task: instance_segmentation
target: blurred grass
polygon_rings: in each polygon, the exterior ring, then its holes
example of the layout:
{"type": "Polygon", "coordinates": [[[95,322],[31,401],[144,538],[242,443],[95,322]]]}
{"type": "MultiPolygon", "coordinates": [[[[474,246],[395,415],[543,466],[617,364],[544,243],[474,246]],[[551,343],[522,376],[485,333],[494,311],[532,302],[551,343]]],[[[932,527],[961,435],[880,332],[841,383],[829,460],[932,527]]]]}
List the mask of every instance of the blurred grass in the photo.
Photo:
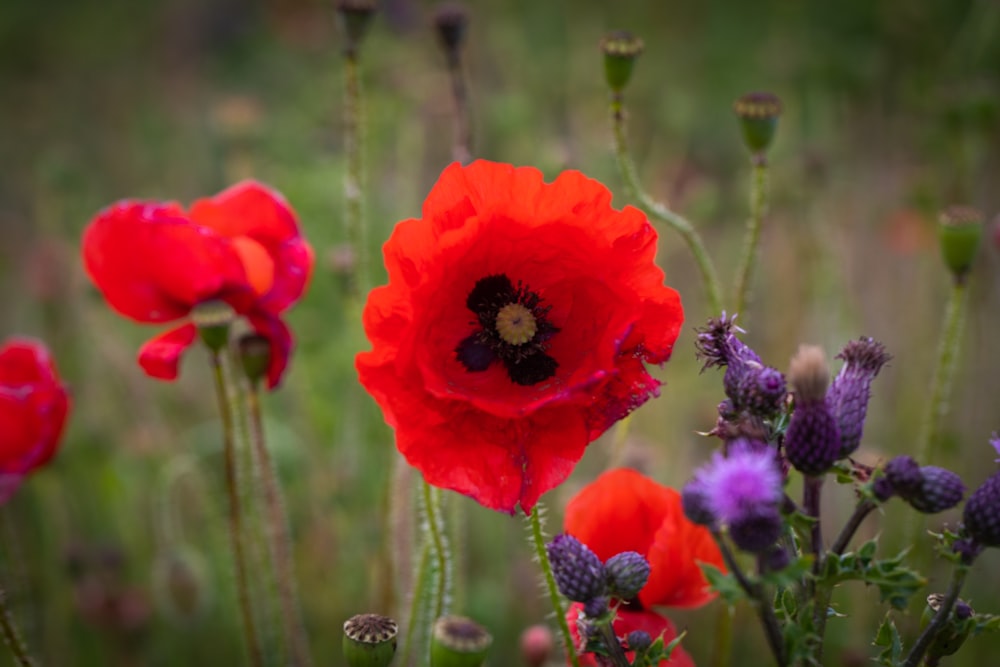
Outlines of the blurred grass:
{"type": "MultiPolygon", "coordinates": [[[[395,459],[391,433],[354,378],[353,353],[365,347],[356,307],[344,300],[334,255],[342,236],[341,49],[330,3],[317,0],[101,0],[13,0],[0,5],[0,333],[34,334],[48,341],[74,394],[75,410],[61,455],[4,507],[1,563],[32,647],[51,665],[234,664],[240,653],[222,518],[214,400],[203,357],[193,350],[179,382],[164,385],[145,378],[134,362],[135,349],[156,330],[124,321],[109,310],[81,273],[77,247],[81,230],[97,209],[123,197],[192,200],[250,174],[279,188],[293,204],[317,252],[318,265],[310,292],[289,316],[299,345],[284,389],[266,400],[270,436],[286,487],[305,613],[318,664],[339,664],[340,623],[356,611],[387,611],[377,555],[389,539],[381,520],[395,459]],[[163,613],[151,581],[158,562],[188,548],[207,561],[200,587],[211,593],[200,617],[180,623],[163,613]],[[121,604],[102,616],[84,604],[95,580],[121,604]],[[70,555],[100,575],[74,580],[66,565],[70,555]]],[[[576,167],[621,191],[612,156],[597,41],[610,28],[633,28],[647,44],[626,97],[632,146],[647,188],[696,220],[728,286],[734,272],[747,204],[749,170],[729,104],[747,89],[771,89],[786,102],[773,163],[773,200],[755,299],[741,319],[764,359],[782,368],[800,341],[821,342],[832,355],[848,338],[872,334],[896,356],[877,382],[864,445],[872,460],[907,450],[917,435],[933,364],[948,281],[937,259],[932,225],[937,209],[956,201],[971,202],[991,216],[1000,206],[996,180],[1000,159],[1000,5],[987,1],[706,2],[474,1],[467,56],[477,156],[540,167],[549,175],[576,167]]],[[[368,213],[372,257],[397,220],[419,214],[421,200],[450,157],[451,107],[447,77],[428,25],[430,5],[396,0],[387,2],[362,52],[367,117],[368,213]]],[[[636,413],[626,458],[664,482],[680,485],[709,450],[692,432],[710,428],[721,390],[717,374],[698,375],[690,330],[707,317],[693,264],[677,238],[665,232],[659,253],[669,281],[684,296],[689,321],[663,376],[665,395],[636,413]]],[[[455,497],[463,537],[461,610],[485,622],[496,636],[493,665],[515,665],[517,633],[546,615],[520,522],[455,497]]],[[[976,486],[990,468],[986,439],[996,423],[1000,362],[996,353],[998,262],[991,247],[976,266],[967,333],[943,460],[976,486]]],[[[835,600],[852,618],[831,623],[831,664],[864,664],[873,604],[869,592],[850,589],[835,600]]],[[[610,453],[604,440],[594,444],[572,479],[547,497],[555,532],[562,503],[605,466],[610,453]]],[[[685,643],[703,664],[711,653],[714,609],[671,614],[691,631],[685,643]]],[[[993,553],[984,556],[968,589],[975,607],[995,613],[1000,585],[993,553]]],[[[953,664],[986,665],[1000,646],[995,638],[975,638],[953,664]]],[[[759,631],[741,611],[736,655],[762,655],[759,631]]],[[[851,494],[841,488],[827,493],[831,518],[849,513],[851,494]]],[[[904,508],[889,504],[880,526],[903,524],[904,508]]]]}

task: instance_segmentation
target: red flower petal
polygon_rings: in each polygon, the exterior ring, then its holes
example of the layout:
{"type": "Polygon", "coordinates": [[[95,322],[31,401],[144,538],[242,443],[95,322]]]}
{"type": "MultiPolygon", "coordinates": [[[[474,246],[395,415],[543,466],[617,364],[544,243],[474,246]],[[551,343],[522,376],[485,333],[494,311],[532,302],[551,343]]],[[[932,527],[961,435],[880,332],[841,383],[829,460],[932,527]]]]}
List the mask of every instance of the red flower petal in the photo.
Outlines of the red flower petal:
{"type": "Polygon", "coordinates": [[[211,299],[229,299],[238,310],[244,310],[247,305],[236,296],[251,291],[240,258],[225,238],[187,220],[177,205],[134,202],[121,202],[101,212],[84,231],[83,254],[86,270],[112,307],[125,316],[143,322],[165,322],[184,317],[196,303],[211,299]]]}
{"type": "Polygon", "coordinates": [[[254,330],[268,340],[270,345],[270,360],[267,372],[267,385],[269,389],[275,389],[280,383],[290,358],[293,344],[291,332],[281,319],[268,313],[254,312],[247,316],[250,323],[254,330]]]}
{"type": "Polygon", "coordinates": [[[693,524],[684,517],[679,493],[652,480],[633,470],[623,468],[606,472],[581,490],[568,504],[565,511],[564,530],[584,543],[603,561],[623,551],[637,551],[650,562],[651,572],[648,582],[639,593],[639,600],[646,606],[696,607],[705,604],[714,597],[698,563],[710,563],[724,570],[721,554],[707,529],[693,524]]]}
{"type": "Polygon", "coordinates": [[[45,347],[36,341],[28,339],[9,339],[0,349],[0,502],[6,500],[23,477],[32,470],[46,463],[55,453],[64,427],[69,408],[69,395],[59,379],[54,365],[45,347]]]}
{"type": "Polygon", "coordinates": [[[198,200],[191,206],[190,217],[195,222],[213,229],[221,235],[230,239],[250,239],[261,247],[272,262],[265,265],[256,255],[243,255],[247,272],[259,295],[257,307],[276,314],[285,310],[303,294],[310,277],[314,259],[311,247],[301,236],[295,214],[280,194],[264,185],[254,181],[243,181],[210,198],[198,200]]]}
{"type": "Polygon", "coordinates": [[[195,342],[198,334],[196,327],[192,324],[186,324],[170,330],[148,341],[141,347],[138,357],[139,364],[150,377],[165,380],[172,380],[177,379],[181,355],[195,342]]]}
{"type": "MultiPolygon", "coordinates": [[[[622,606],[617,610],[613,626],[616,636],[620,639],[624,639],[633,631],[646,631],[654,641],[662,635],[665,645],[677,638],[677,632],[670,620],[655,612],[648,610],[632,610],[622,606]]],[[[677,645],[673,651],[669,660],[661,661],[658,667],[695,667],[694,661],[681,645],[677,645]]],[[[582,603],[573,603],[568,610],[566,617],[574,643],[578,648],[583,644],[579,632],[578,619],[583,609],[582,603]]],[[[578,656],[582,666],[597,667],[598,663],[592,654],[582,653],[578,656]]],[[[626,650],[626,655],[630,661],[634,658],[634,653],[626,650]]]]}
{"type": "Polygon", "coordinates": [[[398,448],[436,484],[465,492],[488,506],[512,512],[517,497],[526,511],[539,495],[565,478],[589,441],[657,392],[659,383],[645,372],[642,361],[661,363],[668,358],[683,318],[678,295],[662,284],[663,274],[654,264],[656,233],[637,209],[612,210],[610,192],[598,182],[572,171],[546,185],[539,170],[479,161],[465,168],[455,164],[446,169],[423,205],[423,219],[400,222],[384,248],[389,284],[372,292],[364,314],[365,329],[374,348],[356,359],[361,381],[382,407],[388,423],[396,428],[398,448]],[[472,372],[456,351],[462,343],[493,325],[466,305],[470,295],[489,276],[504,276],[511,285],[538,299],[537,317],[544,317],[545,336],[523,351],[546,363],[527,373],[513,366],[526,357],[508,356],[506,363],[478,342],[482,367],[472,372]],[[566,420],[560,437],[534,437],[531,430],[557,431],[556,418],[566,420]],[[514,438],[496,438],[496,432],[513,432],[514,438]],[[503,475],[481,474],[499,468],[503,475]]]}

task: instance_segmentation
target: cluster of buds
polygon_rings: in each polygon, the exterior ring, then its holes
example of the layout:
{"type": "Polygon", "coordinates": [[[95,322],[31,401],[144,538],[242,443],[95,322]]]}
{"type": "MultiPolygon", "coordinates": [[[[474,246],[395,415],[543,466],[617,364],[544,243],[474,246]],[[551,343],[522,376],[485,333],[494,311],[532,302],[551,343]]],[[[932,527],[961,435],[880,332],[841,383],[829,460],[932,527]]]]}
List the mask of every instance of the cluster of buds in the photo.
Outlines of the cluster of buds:
{"type": "Polygon", "coordinates": [[[957,474],[949,470],[935,466],[921,466],[910,456],[902,455],[891,459],[884,468],[884,476],[875,481],[874,488],[876,498],[882,503],[893,495],[898,496],[920,512],[928,514],[943,512],[956,506],[965,495],[965,485],[957,474]]]}
{"type": "Polygon", "coordinates": [[[603,563],[591,549],[570,534],[559,534],[545,546],[552,567],[553,575],[560,593],[571,601],[583,603],[587,617],[595,618],[605,613],[610,597],[626,601],[634,599],[649,579],[650,565],[643,556],[633,551],[619,553],[603,563]]]}

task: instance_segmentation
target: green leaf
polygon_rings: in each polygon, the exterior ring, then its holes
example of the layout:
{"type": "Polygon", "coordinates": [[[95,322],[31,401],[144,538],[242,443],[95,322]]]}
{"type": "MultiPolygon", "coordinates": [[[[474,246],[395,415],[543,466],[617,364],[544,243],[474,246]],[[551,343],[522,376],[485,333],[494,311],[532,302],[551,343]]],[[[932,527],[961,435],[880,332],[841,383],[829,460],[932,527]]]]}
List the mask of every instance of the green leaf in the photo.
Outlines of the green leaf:
{"type": "Polygon", "coordinates": [[[873,644],[883,649],[879,654],[876,659],[878,663],[887,667],[895,667],[898,663],[902,656],[903,646],[897,629],[889,614],[887,614],[878,628],[873,644]]]}
{"type": "Polygon", "coordinates": [[[723,601],[730,605],[734,605],[737,602],[748,599],[747,594],[739,584],[735,576],[730,573],[724,573],[716,567],[710,564],[704,563],[699,563],[713,591],[718,592],[723,601]]]}

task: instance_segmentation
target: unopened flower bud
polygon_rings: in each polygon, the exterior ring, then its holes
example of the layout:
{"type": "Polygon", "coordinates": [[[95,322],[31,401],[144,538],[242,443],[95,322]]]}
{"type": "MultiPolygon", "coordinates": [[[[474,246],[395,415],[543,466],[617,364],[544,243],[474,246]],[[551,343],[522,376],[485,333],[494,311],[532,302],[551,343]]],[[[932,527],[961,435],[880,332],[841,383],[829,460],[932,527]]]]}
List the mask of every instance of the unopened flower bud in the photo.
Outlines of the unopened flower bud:
{"type": "Polygon", "coordinates": [[[464,39],[468,23],[468,12],[463,5],[452,2],[447,2],[438,6],[434,14],[434,25],[437,31],[439,42],[449,58],[457,58],[464,39]]]}
{"type": "Polygon", "coordinates": [[[750,512],[734,520],[729,522],[729,534],[734,544],[742,550],[753,553],[761,553],[770,550],[781,536],[782,532],[782,524],[780,514],[776,511],[765,511],[762,507],[761,511],[750,512]]]}
{"type": "Polygon", "coordinates": [[[695,481],[689,483],[682,489],[681,498],[682,507],[685,517],[692,523],[703,526],[715,526],[717,519],[711,507],[710,500],[702,484],[695,481]]]}
{"type": "Polygon", "coordinates": [[[919,490],[914,493],[900,494],[912,507],[923,513],[931,514],[941,512],[956,506],[963,498],[965,491],[965,485],[957,474],[949,470],[934,466],[925,466],[920,468],[921,480],[919,490]]]}
{"type": "Polygon", "coordinates": [[[612,91],[617,93],[622,91],[630,79],[635,60],[642,53],[644,45],[641,39],[626,31],[615,31],[605,36],[600,43],[600,48],[604,55],[604,60],[606,80],[612,91]]]}
{"type": "Polygon", "coordinates": [[[583,615],[588,618],[593,619],[597,619],[605,615],[608,611],[610,599],[606,596],[600,596],[584,602],[583,611],[583,615]]]}
{"type": "Polygon", "coordinates": [[[895,492],[901,496],[906,497],[918,492],[922,483],[922,476],[919,465],[911,456],[902,455],[893,458],[885,465],[885,475],[895,492]]]}
{"type": "Polygon", "coordinates": [[[830,387],[827,397],[838,423],[841,437],[840,457],[848,456],[858,449],[862,437],[867,408],[871,395],[871,384],[881,369],[891,358],[882,344],[871,338],[861,338],[847,344],[836,358],[844,360],[844,365],[830,387]]]}
{"type": "Polygon", "coordinates": [[[257,383],[266,376],[271,360],[271,348],[270,341],[263,335],[256,333],[249,333],[241,336],[238,340],[237,346],[240,362],[245,375],[251,383],[257,383]]]}
{"type": "Polygon", "coordinates": [[[826,472],[839,457],[841,440],[838,426],[826,396],[826,390],[829,380],[829,372],[825,355],[820,347],[803,345],[790,363],[789,379],[795,391],[795,408],[785,435],[784,446],[787,459],[799,471],[808,475],[818,476],[826,472]]]}
{"type": "Polygon", "coordinates": [[[604,566],[596,555],[587,546],[571,535],[563,534],[557,536],[545,546],[559,591],[569,600],[585,603],[604,594],[606,586],[606,575],[604,566]]]}
{"type": "Polygon", "coordinates": [[[775,135],[778,121],[782,111],[782,105],[780,99],[774,94],[767,92],[751,92],[737,99],[734,104],[734,110],[740,120],[745,145],[755,155],[765,153],[772,143],[775,135]]]}
{"type": "Polygon", "coordinates": [[[740,380],[739,392],[741,405],[754,415],[765,417],[769,417],[779,412],[783,404],[787,392],[785,378],[781,372],[771,367],[752,365],[740,380]]]}
{"type": "MultiPolygon", "coordinates": [[[[968,637],[974,623],[968,620],[972,617],[974,613],[971,607],[965,601],[957,600],[946,622],[934,638],[926,654],[929,664],[937,664],[940,658],[956,653],[968,637]]],[[[946,596],[938,594],[931,594],[927,600],[927,605],[921,619],[921,627],[925,629],[940,609],[946,596]]]]}
{"type": "Polygon", "coordinates": [[[955,281],[961,283],[971,267],[982,236],[983,216],[977,209],[967,206],[951,206],[943,211],[940,216],[938,228],[939,241],[943,258],[955,281]]]}
{"type": "Polygon", "coordinates": [[[873,481],[871,489],[873,495],[878,502],[884,503],[896,494],[892,484],[885,475],[881,475],[873,481]]]}
{"type": "Polygon", "coordinates": [[[650,566],[647,560],[637,552],[629,551],[617,554],[606,561],[605,566],[609,582],[610,594],[623,600],[630,600],[636,597],[649,578],[650,572],[650,566]]]}
{"type": "Polygon", "coordinates": [[[431,644],[431,667],[479,667],[483,664],[492,640],[490,633],[482,626],[470,619],[458,616],[445,616],[434,622],[431,644]]]}
{"type": "Polygon", "coordinates": [[[760,562],[763,570],[769,572],[777,572],[786,568],[791,563],[791,556],[788,550],[778,545],[774,545],[760,556],[760,562]]]}
{"type": "Polygon", "coordinates": [[[555,647],[555,642],[552,631],[546,626],[541,624],[528,627],[520,635],[520,649],[524,664],[528,667],[544,667],[555,647]]]}
{"type": "Polygon", "coordinates": [[[987,479],[980,487],[975,490],[965,504],[963,518],[966,530],[976,543],[983,546],[1000,546],[1000,472],[996,472],[987,479]]]}
{"type": "Polygon", "coordinates": [[[191,320],[197,329],[200,338],[209,349],[216,352],[224,348],[228,341],[230,324],[235,320],[235,313],[229,304],[220,300],[210,300],[198,304],[191,310],[191,320]]]}
{"type": "Polygon", "coordinates": [[[346,39],[345,52],[351,58],[356,57],[357,52],[377,9],[375,0],[336,0],[335,9],[346,39]]]}
{"type": "Polygon", "coordinates": [[[385,667],[392,662],[396,650],[398,627],[393,619],[375,614],[368,613],[354,616],[344,623],[344,636],[342,646],[343,654],[349,667],[385,667]]]}
{"type": "Polygon", "coordinates": [[[628,648],[630,651],[641,652],[646,650],[652,645],[652,639],[648,632],[640,630],[636,630],[629,633],[626,638],[628,648]]]}

